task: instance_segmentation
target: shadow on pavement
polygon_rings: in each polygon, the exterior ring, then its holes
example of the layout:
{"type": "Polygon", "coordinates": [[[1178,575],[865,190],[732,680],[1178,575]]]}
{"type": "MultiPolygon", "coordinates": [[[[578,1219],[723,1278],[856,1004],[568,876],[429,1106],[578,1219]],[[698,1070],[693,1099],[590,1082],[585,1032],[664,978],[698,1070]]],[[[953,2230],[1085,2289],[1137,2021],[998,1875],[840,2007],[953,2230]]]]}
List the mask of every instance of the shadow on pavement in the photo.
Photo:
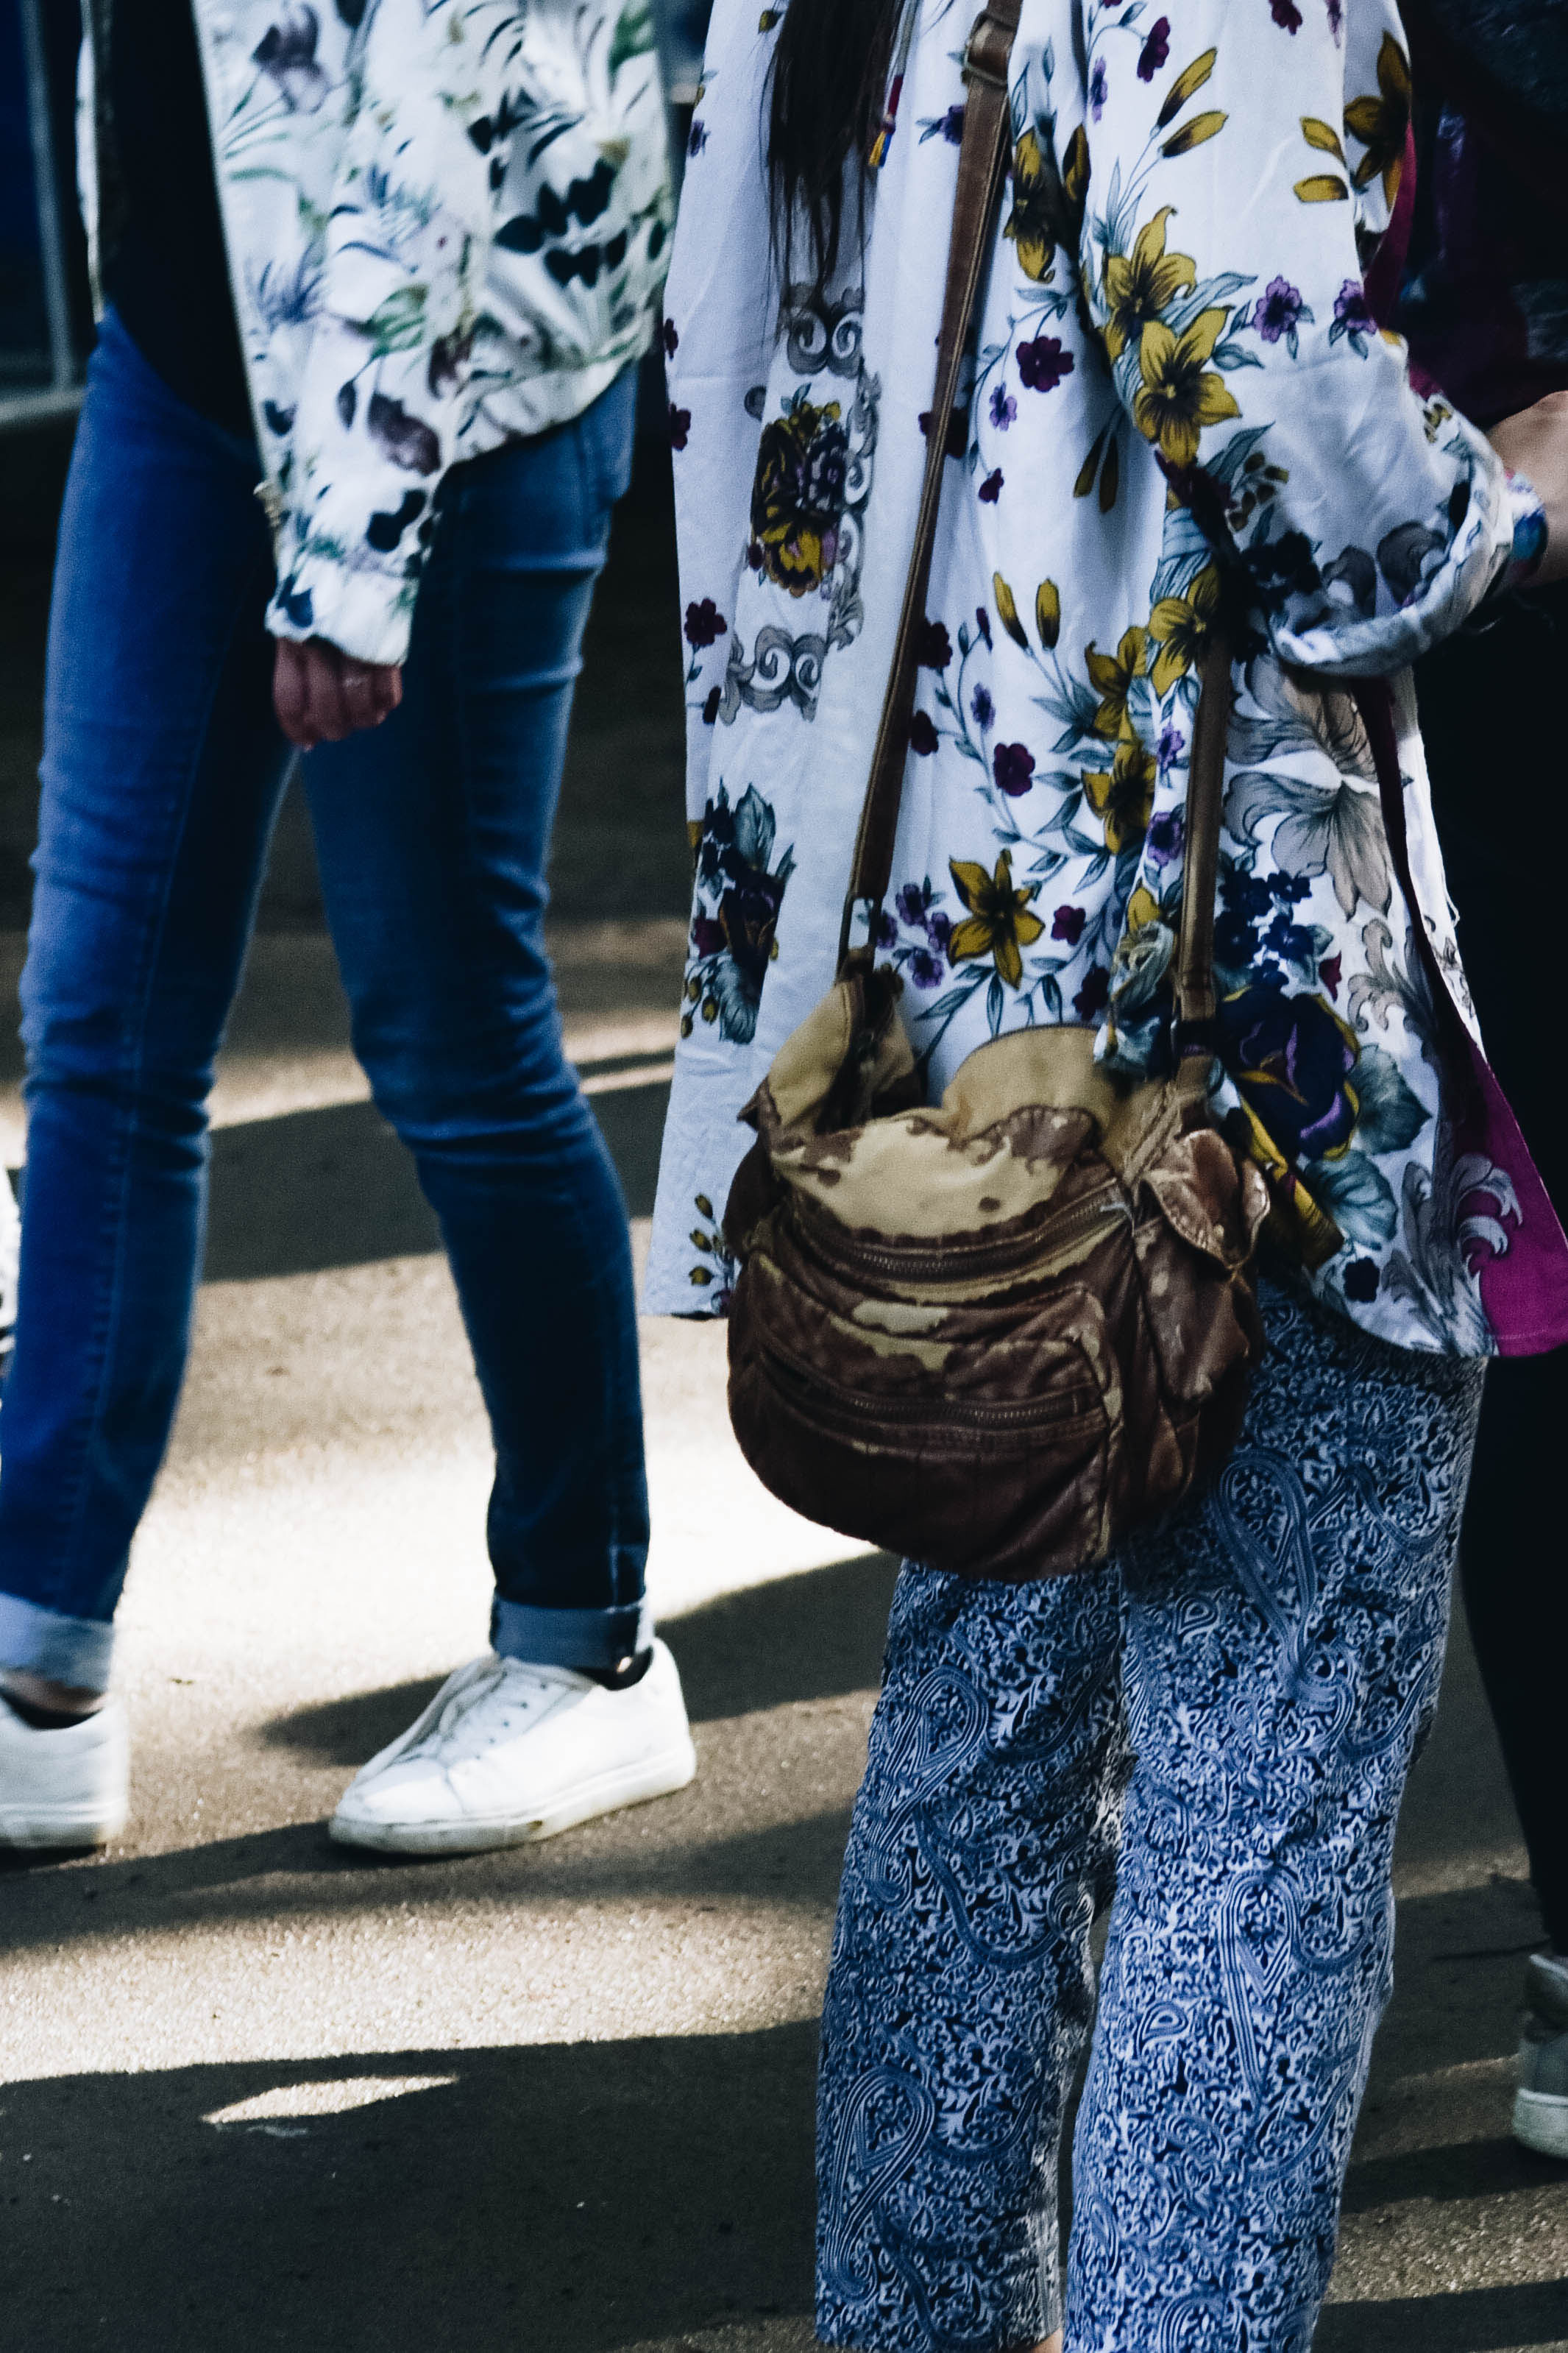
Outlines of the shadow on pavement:
{"type": "Polygon", "coordinates": [[[1568,2331],[1568,2283],[1561,2282],[1502,2285],[1386,2302],[1331,2306],[1324,2311],[1313,2341],[1314,2353],[1510,2353],[1534,2347],[1557,2348],[1568,2331]]]}
{"type": "Polygon", "coordinates": [[[806,2021],[747,2034],[225,2065],[11,2084],[0,2095],[6,2162],[0,2175],[0,2295],[8,2342],[42,2353],[100,2344],[117,2353],[256,2353],[282,2345],[340,2353],[589,2353],[701,2329],[764,2328],[770,2344],[808,2342],[813,2221],[812,2125],[816,2028],[806,2021]],[[289,2114],[279,2088],[373,2078],[437,2082],[337,2114],[289,2114]],[[271,2092],[266,2122],[214,2126],[206,2116],[271,2092]]]}
{"type": "MultiPolygon", "coordinates": [[[[679,1663],[689,1715],[695,1724],[874,1688],[880,1678],[883,1635],[899,1565],[888,1555],[875,1555],[723,1597],[664,1627],[679,1663]]],[[[400,1734],[434,1695],[439,1682],[428,1679],[301,1708],[274,1720],[262,1735],[268,1745],[285,1747],[318,1762],[353,1769],[400,1734]]]]}
{"type": "MultiPolygon", "coordinates": [[[[441,1247],[437,1223],[421,1192],[411,1156],[372,1103],[362,1102],[294,1113],[220,1128],[214,1135],[205,1281],[252,1281],[433,1252],[441,1247]]],[[[668,1085],[637,1083],[595,1093],[592,1104],[621,1179],[631,1217],[650,1215],[668,1085]]]]}
{"type": "MultiPolygon", "coordinates": [[[[708,1779],[727,1770],[713,1744],[733,1745],[735,1720],[791,1704],[847,1698],[876,1686],[896,1563],[878,1555],[725,1597],[673,1623],[671,1632],[695,1723],[714,1728],[699,1736],[704,1768],[698,1786],[647,1811],[607,1818],[564,1841],[470,1858],[415,1862],[363,1856],[331,1844],[320,1821],[287,1825],[170,1852],[108,1859],[87,1870],[62,1869],[52,1860],[11,1856],[0,1870],[6,1900],[0,1951],[182,1927],[382,1907],[391,1890],[433,1906],[453,1896],[512,1906],[617,1896],[713,1897],[831,1908],[847,1829],[847,1810],[834,1806],[718,1839],[694,1831],[708,1779]]],[[[261,1738],[350,1769],[405,1727],[437,1686],[423,1682],[325,1704],[277,1719],[261,1738]]]]}

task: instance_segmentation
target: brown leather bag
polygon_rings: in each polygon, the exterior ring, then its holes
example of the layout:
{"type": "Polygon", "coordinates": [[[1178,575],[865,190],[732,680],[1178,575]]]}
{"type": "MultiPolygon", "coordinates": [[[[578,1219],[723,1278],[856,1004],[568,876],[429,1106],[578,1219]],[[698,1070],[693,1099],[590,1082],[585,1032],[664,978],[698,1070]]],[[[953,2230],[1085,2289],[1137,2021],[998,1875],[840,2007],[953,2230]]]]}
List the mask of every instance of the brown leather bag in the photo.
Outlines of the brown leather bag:
{"type": "Polygon", "coordinates": [[[1032,1028],[1000,1036],[967,1057],[939,1106],[928,1107],[899,1007],[900,979],[849,942],[855,907],[869,902],[871,939],[890,878],[945,447],[965,340],[994,224],[1005,151],[1007,68],[1019,0],[996,0],[974,22],[966,54],[967,104],[922,496],[905,597],[850,878],[836,985],[781,1050],[745,1113],[759,1138],[735,1176],[725,1234],[741,1264],[729,1324],[731,1417],[744,1454],[765,1485],[797,1512],[851,1535],[966,1577],[1021,1578],[1059,1574],[1094,1563],[1135,1523],[1171,1507],[1219,1467],[1236,1441],[1262,1337],[1249,1269],[1269,1198],[1261,1173],[1215,1129],[1208,1107],[1214,904],[1231,677],[1229,646],[1216,637],[1205,665],[1189,774],[1183,909],[1175,961],[1175,1066],[1172,1079],[1123,1088],[1095,1064],[1088,1027],[1032,1028]]]}

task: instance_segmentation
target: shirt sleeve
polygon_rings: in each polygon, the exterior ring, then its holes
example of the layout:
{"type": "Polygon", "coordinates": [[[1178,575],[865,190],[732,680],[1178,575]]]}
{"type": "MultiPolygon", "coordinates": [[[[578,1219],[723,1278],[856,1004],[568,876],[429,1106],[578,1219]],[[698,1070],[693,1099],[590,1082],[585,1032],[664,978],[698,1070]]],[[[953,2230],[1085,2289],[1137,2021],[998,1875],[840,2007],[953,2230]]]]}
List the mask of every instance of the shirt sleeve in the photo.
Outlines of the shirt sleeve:
{"type": "Polygon", "coordinates": [[[363,661],[398,664],[405,658],[437,487],[452,459],[474,354],[491,227],[486,160],[469,128],[483,116],[489,69],[462,11],[426,11],[416,0],[382,0],[369,11],[355,69],[359,86],[327,221],[324,276],[293,424],[269,629],[279,638],[322,637],[363,661]]]}
{"type": "Polygon", "coordinates": [[[1462,625],[1489,592],[1535,558],[1542,537],[1536,494],[1446,400],[1413,389],[1403,340],[1376,327],[1366,302],[1363,275],[1387,228],[1405,158],[1411,84],[1398,17],[1391,0],[1171,0],[1169,12],[1086,10],[1085,147],[1089,184],[1081,256],[1085,295],[1131,427],[1153,446],[1182,521],[1240,573],[1281,660],[1331,675],[1398,670],[1462,625]]]}

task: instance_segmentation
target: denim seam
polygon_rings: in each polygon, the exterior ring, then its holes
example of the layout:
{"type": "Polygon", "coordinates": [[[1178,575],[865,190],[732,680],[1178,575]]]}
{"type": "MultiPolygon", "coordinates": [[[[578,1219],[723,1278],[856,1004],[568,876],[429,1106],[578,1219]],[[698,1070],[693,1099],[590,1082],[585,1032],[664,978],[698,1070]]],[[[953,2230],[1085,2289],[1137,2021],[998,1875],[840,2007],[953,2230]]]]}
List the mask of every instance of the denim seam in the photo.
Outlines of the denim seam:
{"type": "MultiPolygon", "coordinates": [[[[465,721],[467,701],[458,657],[464,636],[462,623],[470,570],[459,554],[450,567],[452,584],[448,613],[454,706],[453,727],[460,776],[467,781],[471,773],[465,721]]],[[[596,1325],[603,1332],[608,1324],[602,1261],[584,1228],[580,1200],[573,1190],[566,1204],[574,1228],[579,1254],[592,1271],[588,1295],[596,1325]]],[[[573,440],[582,506],[574,535],[582,554],[586,513],[601,504],[589,478],[584,424],[579,417],[560,429],[573,440]]],[[[624,1527],[618,1481],[609,1482],[609,1520],[606,1567],[612,1589],[618,1592],[623,1577],[624,1527]]],[[[463,870],[477,887],[482,886],[483,875],[473,857],[473,812],[465,780],[463,870]]],[[[611,1360],[618,1356],[618,1348],[601,1347],[604,1384],[600,1402],[602,1424],[607,1430],[613,1427],[614,1381],[611,1360]]],[[[603,570],[608,530],[606,516],[595,576],[603,570]]],[[[576,568],[557,561],[551,568],[563,573],[576,568]]],[[[608,1607],[631,1606],[617,1600],[608,1607]]],[[[564,1063],[563,1042],[558,1050],[564,1063]]],[[[642,1582],[646,1598],[646,1567],[642,1582]]]]}
{"type": "MultiPolygon", "coordinates": [[[[129,1171],[134,1145],[135,1111],[119,1124],[98,1249],[111,1240],[107,1283],[100,1273],[100,1297],[95,1309],[91,1352],[94,1395],[90,1413],[80,1434],[73,1478],[76,1492],[56,1572],[57,1581],[68,1574],[79,1553],[90,1489],[88,1468],[101,1430],[104,1408],[103,1376],[120,1310],[129,1218],[129,1171]]],[[[147,1022],[179,860],[190,823],[195,777],[205,753],[214,708],[224,680],[252,580],[267,567],[259,563],[240,579],[221,659],[213,665],[210,693],[183,787],[184,805],[163,883],[163,902],[147,934],[137,985],[133,1042],[121,1055],[119,1072],[121,1083],[135,1081],[144,1063],[147,1022]]]]}

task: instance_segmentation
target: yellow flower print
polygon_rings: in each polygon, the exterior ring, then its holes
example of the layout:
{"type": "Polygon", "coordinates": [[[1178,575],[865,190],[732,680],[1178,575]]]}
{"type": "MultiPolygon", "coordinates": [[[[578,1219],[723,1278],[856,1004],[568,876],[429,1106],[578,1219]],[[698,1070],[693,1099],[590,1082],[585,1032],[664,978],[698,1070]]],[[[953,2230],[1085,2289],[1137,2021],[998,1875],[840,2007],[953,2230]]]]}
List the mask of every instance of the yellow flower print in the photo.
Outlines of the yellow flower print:
{"type": "Polygon", "coordinates": [[[993,575],[993,590],[998,618],[1006,633],[1024,650],[1028,651],[1028,638],[1018,615],[1016,600],[1010,586],[999,572],[993,575]]]}
{"type": "Polygon", "coordinates": [[[837,401],[817,406],[802,400],[784,415],[765,425],[761,437],[752,495],[751,524],[762,567],[767,577],[795,598],[819,590],[837,560],[849,455],[848,436],[837,401]]]}
{"type": "Polygon", "coordinates": [[[1130,845],[1136,846],[1147,830],[1157,776],[1157,761],[1134,734],[1120,740],[1110,772],[1087,772],[1082,778],[1086,798],[1103,822],[1107,847],[1116,855],[1130,845]]]}
{"type": "Polygon", "coordinates": [[[1399,190],[1411,114],[1412,87],[1407,58],[1391,33],[1384,33],[1377,62],[1378,97],[1363,96],[1353,100],[1345,110],[1345,128],[1367,150],[1353,176],[1356,187],[1364,188],[1381,173],[1384,200],[1392,209],[1399,190]]]}
{"type": "Polygon", "coordinates": [[[1147,659],[1147,632],[1135,625],[1122,635],[1115,657],[1100,653],[1092,640],[1085,651],[1089,680],[1100,698],[1093,724],[1095,733],[1110,740],[1133,733],[1126,705],[1133,681],[1145,674],[1147,659]]]}
{"type": "Polygon", "coordinates": [[[1061,174],[1038,130],[1025,131],[1016,143],[1013,170],[1014,200],[1004,234],[1016,245],[1020,265],[1026,276],[1036,282],[1048,283],[1054,276],[1053,257],[1058,247],[1075,255],[1080,244],[1089,179],[1089,148],[1081,124],[1071,136],[1061,174]]]}
{"type": "Polygon", "coordinates": [[[1164,206],[1137,234],[1131,257],[1110,254],[1105,260],[1103,281],[1108,317],[1103,336],[1111,361],[1118,360],[1128,344],[1138,340],[1148,323],[1159,318],[1179,293],[1193,290],[1196,278],[1194,261],[1183,254],[1165,252],[1166,223],[1175,207],[1164,206]]]}
{"type": "Polygon", "coordinates": [[[950,870],[957,892],[970,914],[952,928],[948,950],[953,964],[993,957],[997,975],[1009,987],[1019,987],[1023,972],[1021,950],[1042,935],[1044,923],[1028,910],[1040,887],[1037,881],[1017,891],[1013,886],[1010,851],[1000,852],[993,876],[975,861],[950,860],[950,870]]]}
{"type": "Polygon", "coordinates": [[[1229,315],[1224,309],[1214,308],[1202,311],[1179,338],[1160,320],[1144,326],[1140,345],[1141,384],[1134,397],[1133,413],[1138,428],[1174,465],[1185,467],[1195,462],[1203,428],[1240,415],[1239,406],[1218,374],[1205,370],[1229,315]]]}
{"type": "Polygon", "coordinates": [[[1058,240],[1044,153],[1036,131],[1026,131],[1016,143],[1013,174],[1014,200],[1004,235],[1016,244],[1020,267],[1028,280],[1047,283],[1054,274],[1053,259],[1058,240]]]}
{"type": "Polygon", "coordinates": [[[1211,565],[1204,569],[1193,582],[1185,596],[1163,597],[1153,607],[1149,626],[1150,635],[1161,648],[1152,663],[1151,675],[1156,698],[1163,701],[1174,683],[1201,662],[1218,607],[1220,586],[1217,569],[1211,565]]]}
{"type": "Polygon", "coordinates": [[[1159,902],[1146,885],[1140,884],[1133,892],[1128,903],[1125,922],[1127,931],[1130,934],[1160,919],[1161,912],[1159,902]]]}

